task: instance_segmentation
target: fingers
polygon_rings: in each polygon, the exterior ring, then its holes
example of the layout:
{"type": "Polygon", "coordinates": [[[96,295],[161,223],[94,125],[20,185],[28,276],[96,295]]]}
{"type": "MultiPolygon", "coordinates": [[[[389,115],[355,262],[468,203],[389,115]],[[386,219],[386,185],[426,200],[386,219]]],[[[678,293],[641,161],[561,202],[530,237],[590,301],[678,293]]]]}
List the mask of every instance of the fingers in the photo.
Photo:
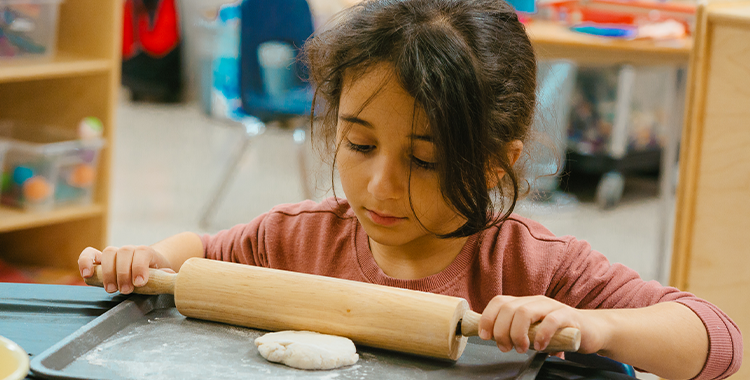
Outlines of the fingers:
{"type": "Polygon", "coordinates": [[[116,258],[118,247],[107,247],[102,252],[100,263],[102,271],[102,281],[104,288],[107,292],[112,293],[118,290],[116,275],[116,258]]]}
{"type": "Polygon", "coordinates": [[[112,293],[119,290],[122,294],[128,294],[132,292],[134,288],[132,281],[131,269],[133,260],[134,252],[136,248],[132,246],[126,246],[122,247],[107,247],[101,252],[100,261],[102,269],[102,281],[104,288],[107,292],[112,293]]]}
{"type": "Polygon", "coordinates": [[[518,352],[524,352],[528,349],[529,343],[527,335],[528,331],[528,326],[531,322],[522,314],[525,310],[525,305],[535,301],[534,297],[504,297],[497,301],[499,308],[492,331],[499,349],[503,352],[507,352],[515,347],[518,352]],[[518,333],[519,329],[523,329],[523,324],[526,324],[526,332],[522,331],[518,333]],[[515,323],[516,328],[512,329],[515,323]]]}
{"type": "Polygon", "coordinates": [[[108,247],[101,251],[91,248],[86,248],[79,257],[79,268],[83,277],[88,279],[93,273],[94,264],[100,264],[102,268],[102,283],[107,292],[112,293],[118,290],[125,295],[134,291],[135,287],[145,286],[149,278],[149,269],[167,265],[166,272],[176,273],[172,270],[168,269],[169,263],[157,252],[153,248],[146,246],[124,246],[122,247],[108,247]]]}
{"type": "Polygon", "coordinates": [[[568,308],[560,308],[546,315],[543,320],[539,323],[536,334],[535,339],[532,343],[535,350],[540,351],[546,349],[555,333],[560,329],[566,327],[575,327],[579,329],[581,328],[573,314],[576,309],[568,308]]]}
{"type": "Polygon", "coordinates": [[[505,296],[497,296],[490,301],[482,314],[479,325],[480,335],[483,339],[494,337],[498,347],[503,352],[507,352],[514,348],[520,353],[525,353],[532,347],[537,350],[545,349],[554,333],[560,328],[574,325],[568,310],[575,310],[548,297],[540,296],[519,297],[505,296]],[[533,343],[529,341],[529,329],[531,324],[542,320],[533,343]]]}
{"type": "Polygon", "coordinates": [[[521,305],[516,308],[515,313],[510,325],[509,335],[518,353],[525,353],[530,349],[532,343],[529,339],[529,328],[532,323],[544,318],[549,309],[549,304],[536,299],[521,305]]]}
{"type": "Polygon", "coordinates": [[[93,268],[94,264],[100,261],[101,253],[100,251],[92,247],[88,247],[83,250],[78,259],[79,270],[83,278],[88,278],[92,276],[93,272],[93,268]]]}
{"type": "Polygon", "coordinates": [[[117,250],[115,263],[117,284],[121,293],[128,294],[132,292],[133,288],[131,271],[135,247],[131,246],[124,246],[117,250]]]}
{"type": "Polygon", "coordinates": [[[132,260],[132,282],[134,285],[139,287],[144,285],[148,282],[149,276],[149,268],[155,267],[155,256],[152,249],[149,247],[141,246],[135,248],[132,260]]]}

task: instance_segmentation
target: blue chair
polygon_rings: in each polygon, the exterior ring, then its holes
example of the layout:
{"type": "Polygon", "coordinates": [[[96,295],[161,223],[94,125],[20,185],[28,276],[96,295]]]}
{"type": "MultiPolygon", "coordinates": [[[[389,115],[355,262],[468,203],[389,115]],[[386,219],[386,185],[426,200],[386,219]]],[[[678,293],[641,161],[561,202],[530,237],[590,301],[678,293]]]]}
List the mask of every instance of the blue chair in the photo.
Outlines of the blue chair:
{"type": "Polygon", "coordinates": [[[282,97],[269,96],[264,89],[262,72],[258,56],[258,50],[261,44],[271,41],[279,41],[289,43],[298,51],[314,31],[312,15],[307,0],[243,0],[241,7],[241,17],[240,88],[243,108],[247,114],[255,116],[265,122],[283,117],[302,115],[309,115],[312,101],[312,89],[300,79],[304,73],[302,65],[298,62],[294,63],[295,75],[289,91],[282,97]]]}
{"type": "MultiPolygon", "coordinates": [[[[233,154],[216,190],[212,195],[201,216],[200,225],[208,229],[210,219],[214,213],[252,140],[264,133],[267,123],[274,121],[285,122],[295,117],[310,116],[313,91],[301,78],[305,75],[302,65],[296,60],[292,67],[292,76],[288,91],[281,94],[270,95],[266,90],[263,72],[258,55],[258,49],[264,43],[273,41],[287,43],[293,47],[296,54],[313,32],[313,17],[306,0],[245,0],[222,6],[216,20],[204,24],[206,39],[203,49],[208,51],[202,65],[202,79],[204,112],[243,129],[242,139],[233,154]]],[[[304,198],[311,198],[312,194],[307,177],[305,152],[304,145],[307,133],[306,125],[295,128],[293,136],[297,149],[304,198]]]]}

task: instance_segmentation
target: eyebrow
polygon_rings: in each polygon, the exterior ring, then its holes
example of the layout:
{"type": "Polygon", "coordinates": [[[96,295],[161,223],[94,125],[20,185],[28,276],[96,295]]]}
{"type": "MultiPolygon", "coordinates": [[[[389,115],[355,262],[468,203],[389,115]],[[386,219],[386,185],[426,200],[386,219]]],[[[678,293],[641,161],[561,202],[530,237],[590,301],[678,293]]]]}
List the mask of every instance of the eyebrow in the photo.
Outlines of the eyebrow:
{"type": "MultiPolygon", "coordinates": [[[[346,122],[363,126],[370,129],[374,129],[373,125],[368,121],[352,115],[340,115],[339,119],[346,122]]],[[[429,135],[410,134],[409,138],[411,139],[433,143],[434,141],[433,137],[429,135]]]]}
{"type": "Polygon", "coordinates": [[[351,115],[341,115],[340,114],[339,119],[346,122],[354,124],[358,124],[368,128],[373,129],[373,125],[369,122],[358,117],[351,115]]]}

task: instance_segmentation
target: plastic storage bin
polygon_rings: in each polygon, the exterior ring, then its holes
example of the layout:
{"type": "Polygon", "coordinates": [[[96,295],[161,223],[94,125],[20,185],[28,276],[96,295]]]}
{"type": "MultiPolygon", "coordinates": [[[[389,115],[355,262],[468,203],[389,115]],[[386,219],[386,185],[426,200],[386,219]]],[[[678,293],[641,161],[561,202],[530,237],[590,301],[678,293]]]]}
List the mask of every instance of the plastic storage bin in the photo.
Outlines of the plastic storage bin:
{"type": "Polygon", "coordinates": [[[46,211],[58,205],[77,204],[87,204],[91,202],[96,178],[99,153],[104,144],[104,140],[100,138],[78,139],[74,132],[52,128],[22,128],[16,124],[0,126],[0,139],[5,139],[9,146],[4,159],[1,197],[3,204],[19,207],[34,211],[46,211]]]}
{"type": "MultiPolygon", "coordinates": [[[[0,140],[0,180],[2,180],[6,177],[2,176],[3,170],[3,164],[5,155],[10,145],[8,141],[0,140]]],[[[0,183],[0,188],[3,186],[1,181],[0,183]]]]}
{"type": "Polygon", "coordinates": [[[61,0],[0,0],[0,59],[37,58],[48,58],[54,55],[56,48],[58,17],[61,0]]]}

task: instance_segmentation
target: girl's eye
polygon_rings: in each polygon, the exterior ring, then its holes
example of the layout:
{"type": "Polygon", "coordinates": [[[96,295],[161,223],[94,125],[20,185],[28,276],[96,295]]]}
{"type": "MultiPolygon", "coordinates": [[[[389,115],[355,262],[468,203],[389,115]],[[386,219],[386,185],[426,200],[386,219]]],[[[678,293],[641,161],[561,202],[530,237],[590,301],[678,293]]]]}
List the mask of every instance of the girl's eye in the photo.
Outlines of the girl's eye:
{"type": "Polygon", "coordinates": [[[437,164],[433,162],[429,162],[421,160],[413,156],[412,155],[412,159],[415,164],[419,167],[426,170],[435,170],[437,166],[437,164]]]}
{"type": "MultiPolygon", "coordinates": [[[[347,148],[353,151],[360,153],[366,154],[371,152],[375,149],[375,145],[368,145],[356,144],[346,139],[347,148]]],[[[412,160],[414,164],[418,167],[422,169],[429,170],[435,170],[437,165],[436,163],[430,162],[425,161],[412,156],[412,160]]]]}
{"type": "Polygon", "coordinates": [[[355,144],[348,140],[347,139],[347,144],[348,148],[356,152],[364,153],[368,153],[372,151],[375,147],[372,145],[365,145],[355,144]]]}

